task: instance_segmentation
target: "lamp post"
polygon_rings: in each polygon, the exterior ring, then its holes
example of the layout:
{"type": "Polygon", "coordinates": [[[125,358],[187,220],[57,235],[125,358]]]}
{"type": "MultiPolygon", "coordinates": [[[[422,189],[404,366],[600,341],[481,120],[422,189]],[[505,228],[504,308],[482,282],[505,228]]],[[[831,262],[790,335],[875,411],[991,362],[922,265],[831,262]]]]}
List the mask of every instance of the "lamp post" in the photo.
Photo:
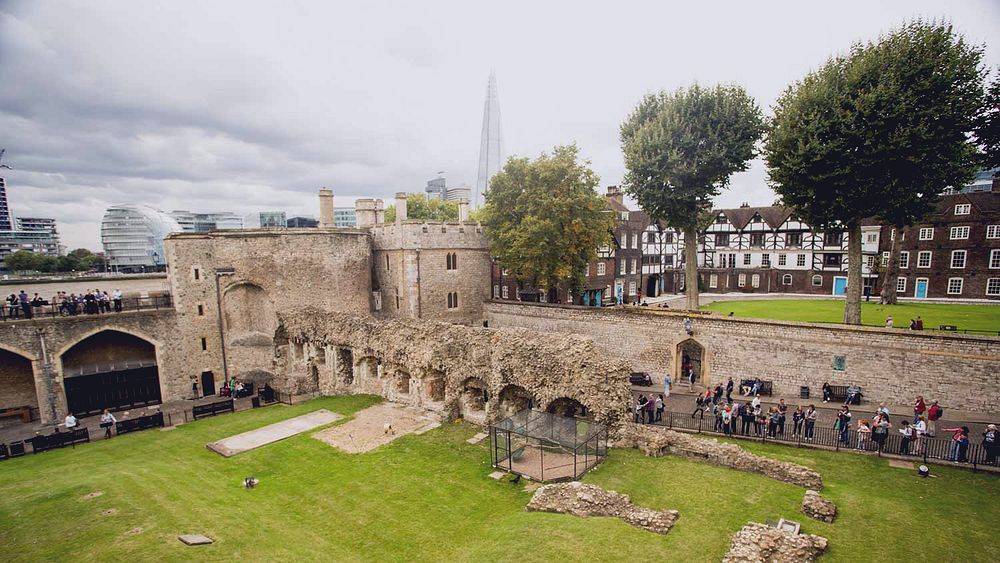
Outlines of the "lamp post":
{"type": "Polygon", "coordinates": [[[235,269],[232,267],[217,267],[215,270],[215,280],[217,303],[217,318],[220,340],[220,347],[222,358],[224,380],[228,382],[228,365],[226,353],[226,349],[224,336],[223,317],[221,307],[221,289],[220,278],[224,276],[230,276],[235,274],[235,269]]]}

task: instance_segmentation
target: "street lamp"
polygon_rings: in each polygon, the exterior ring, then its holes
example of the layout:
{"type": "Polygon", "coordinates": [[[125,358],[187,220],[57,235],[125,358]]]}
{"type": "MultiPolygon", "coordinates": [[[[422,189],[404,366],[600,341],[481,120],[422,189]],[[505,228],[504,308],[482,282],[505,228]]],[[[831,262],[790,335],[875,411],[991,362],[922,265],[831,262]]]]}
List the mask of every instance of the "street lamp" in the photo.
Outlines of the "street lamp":
{"type": "Polygon", "coordinates": [[[221,307],[221,292],[220,279],[224,276],[231,276],[235,274],[235,269],[232,267],[217,267],[215,270],[215,280],[217,303],[217,318],[219,331],[224,377],[225,381],[228,381],[228,366],[224,336],[223,319],[221,307]]]}

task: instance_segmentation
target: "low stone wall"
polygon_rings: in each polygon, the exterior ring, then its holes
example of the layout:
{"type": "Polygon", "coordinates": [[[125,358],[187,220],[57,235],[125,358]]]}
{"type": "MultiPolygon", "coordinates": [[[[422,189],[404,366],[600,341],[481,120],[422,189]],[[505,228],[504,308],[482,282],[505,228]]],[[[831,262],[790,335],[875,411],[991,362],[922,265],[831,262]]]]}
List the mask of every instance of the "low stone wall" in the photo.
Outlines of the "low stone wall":
{"type": "Polygon", "coordinates": [[[730,549],[723,559],[723,563],[798,563],[815,561],[818,556],[825,552],[828,546],[828,540],[820,536],[805,534],[797,535],[758,523],[749,523],[733,536],[730,549]]]}
{"type": "Polygon", "coordinates": [[[545,485],[536,490],[526,509],[530,511],[539,511],[570,514],[581,517],[616,517],[631,525],[656,533],[667,534],[679,517],[679,512],[675,510],[659,511],[633,505],[627,495],[603,489],[599,486],[577,482],[569,482],[545,485]]]}
{"type": "Polygon", "coordinates": [[[773,381],[775,394],[798,395],[801,386],[809,386],[815,398],[825,381],[835,385],[861,385],[866,403],[910,403],[916,395],[939,400],[944,407],[997,415],[1000,402],[1000,338],[869,327],[732,318],[713,314],[692,314],[691,336],[684,329],[685,313],[636,307],[618,308],[595,308],[560,305],[492,301],[486,304],[486,317],[490,327],[519,327],[549,334],[559,332],[587,336],[610,355],[628,360],[636,371],[648,371],[659,377],[668,372],[678,381],[682,349],[701,348],[702,381],[712,384],[754,376],[773,381]]]}
{"type": "Polygon", "coordinates": [[[714,439],[698,437],[655,426],[626,423],[621,426],[620,438],[615,445],[627,447],[636,447],[649,456],[657,457],[669,454],[705,461],[712,464],[743,471],[761,474],[774,479],[812,489],[819,489],[823,487],[822,479],[819,473],[806,467],[753,454],[734,444],[722,443],[714,439]]]}
{"type": "Polygon", "coordinates": [[[837,508],[834,503],[822,497],[818,492],[811,490],[807,490],[804,496],[801,508],[804,514],[812,518],[829,523],[833,522],[837,513],[837,508]]]}

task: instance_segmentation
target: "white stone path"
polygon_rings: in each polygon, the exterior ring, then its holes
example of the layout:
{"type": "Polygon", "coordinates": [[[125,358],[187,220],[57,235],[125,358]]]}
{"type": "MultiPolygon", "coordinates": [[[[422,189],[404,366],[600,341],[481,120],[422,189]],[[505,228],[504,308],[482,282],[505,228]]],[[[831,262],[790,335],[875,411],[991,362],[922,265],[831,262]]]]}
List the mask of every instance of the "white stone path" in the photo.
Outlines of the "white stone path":
{"type": "Polygon", "coordinates": [[[233,436],[206,445],[209,449],[226,457],[230,457],[239,453],[257,448],[339,420],[344,416],[324,409],[320,409],[315,411],[233,436]]]}

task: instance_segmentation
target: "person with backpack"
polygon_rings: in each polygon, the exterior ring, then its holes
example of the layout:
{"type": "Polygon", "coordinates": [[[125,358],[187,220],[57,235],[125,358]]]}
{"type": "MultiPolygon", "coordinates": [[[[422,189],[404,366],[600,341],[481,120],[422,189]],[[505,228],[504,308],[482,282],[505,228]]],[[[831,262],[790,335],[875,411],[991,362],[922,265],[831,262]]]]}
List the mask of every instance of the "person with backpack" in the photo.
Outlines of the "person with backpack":
{"type": "Polygon", "coordinates": [[[968,438],[969,428],[966,426],[951,428],[942,429],[947,432],[953,432],[947,460],[958,462],[960,458],[964,458],[964,452],[961,450],[967,450],[968,444],[968,438]],[[963,448],[963,441],[965,447],[963,448]]]}
{"type": "Polygon", "coordinates": [[[997,427],[995,424],[989,424],[983,434],[982,446],[984,450],[986,463],[994,465],[997,463],[998,451],[998,445],[1000,445],[1000,436],[998,436],[997,427]]]}
{"type": "Polygon", "coordinates": [[[724,408],[722,412],[721,419],[722,417],[723,430],[726,436],[731,436],[731,423],[733,419],[731,405],[727,404],[724,408]]]}
{"type": "Polygon", "coordinates": [[[928,430],[928,435],[934,438],[936,431],[936,424],[938,420],[940,420],[943,415],[943,409],[935,399],[927,410],[928,430]]]}
{"type": "Polygon", "coordinates": [[[925,413],[926,409],[926,405],[923,397],[918,395],[916,398],[914,405],[914,411],[913,424],[917,424],[918,419],[925,413]]]}

